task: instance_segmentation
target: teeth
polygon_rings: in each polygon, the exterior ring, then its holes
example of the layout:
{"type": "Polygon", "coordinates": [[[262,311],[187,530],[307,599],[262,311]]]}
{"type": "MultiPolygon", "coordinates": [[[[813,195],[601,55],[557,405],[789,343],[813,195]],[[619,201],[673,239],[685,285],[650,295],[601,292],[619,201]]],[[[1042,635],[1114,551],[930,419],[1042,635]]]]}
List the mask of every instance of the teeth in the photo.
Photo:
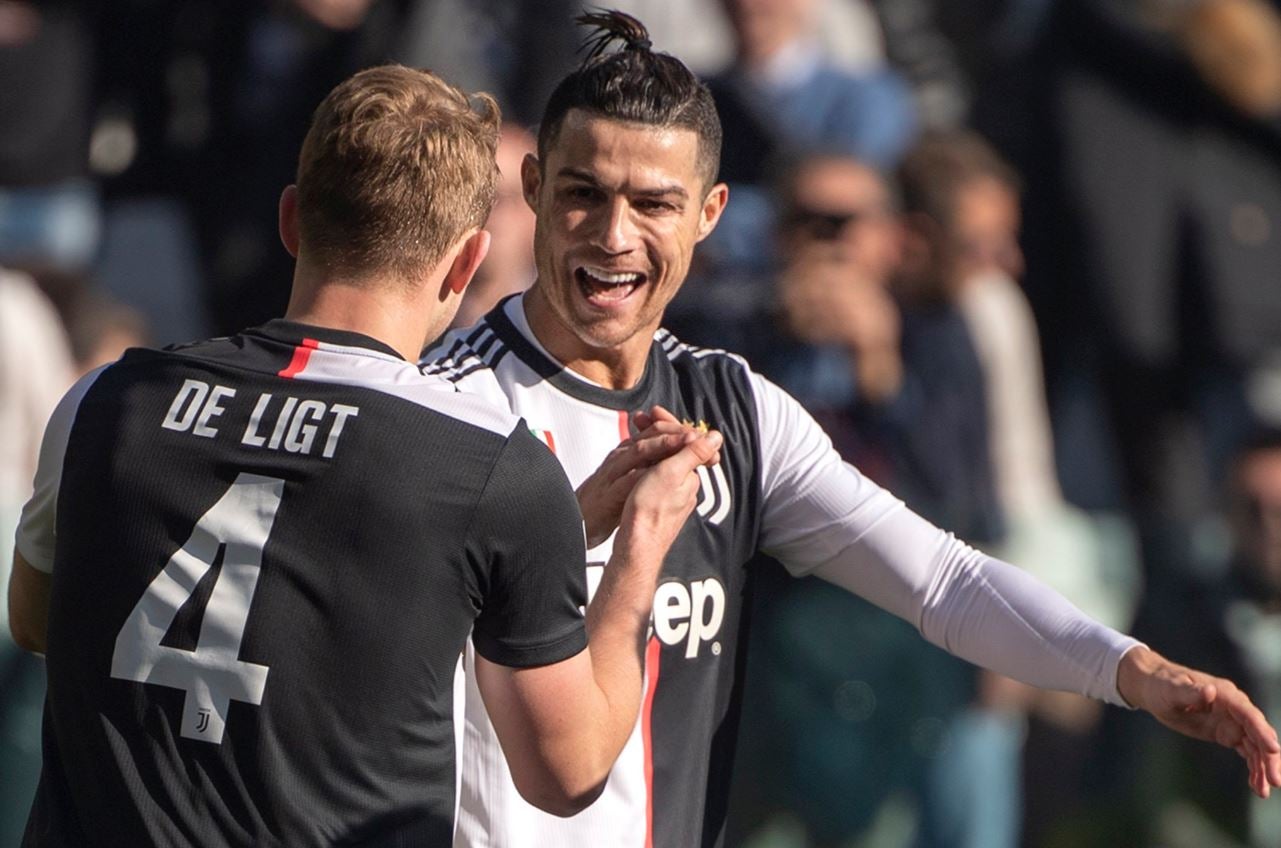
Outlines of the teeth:
{"type": "Polygon", "coordinates": [[[640,281],[643,275],[636,272],[610,272],[599,268],[583,266],[582,271],[595,280],[611,285],[617,285],[635,283],[640,281]]]}

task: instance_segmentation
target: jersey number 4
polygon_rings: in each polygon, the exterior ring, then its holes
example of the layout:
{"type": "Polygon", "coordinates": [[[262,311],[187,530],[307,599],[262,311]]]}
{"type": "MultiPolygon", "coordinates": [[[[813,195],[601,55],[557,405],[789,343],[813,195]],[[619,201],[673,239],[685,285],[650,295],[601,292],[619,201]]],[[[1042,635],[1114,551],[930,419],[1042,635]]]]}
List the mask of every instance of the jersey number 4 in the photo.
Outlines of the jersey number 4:
{"type": "Polygon", "coordinates": [[[111,673],[114,678],[169,687],[186,691],[180,730],[182,737],[221,744],[230,700],[261,705],[269,668],[239,659],[241,641],[260,572],[263,550],[279,509],[285,481],[242,472],[224,494],[197,522],[185,544],[172,556],[132,610],[116,638],[111,673]],[[194,652],[160,644],[180,611],[222,551],[222,564],[202,617],[199,637],[194,652]]]}

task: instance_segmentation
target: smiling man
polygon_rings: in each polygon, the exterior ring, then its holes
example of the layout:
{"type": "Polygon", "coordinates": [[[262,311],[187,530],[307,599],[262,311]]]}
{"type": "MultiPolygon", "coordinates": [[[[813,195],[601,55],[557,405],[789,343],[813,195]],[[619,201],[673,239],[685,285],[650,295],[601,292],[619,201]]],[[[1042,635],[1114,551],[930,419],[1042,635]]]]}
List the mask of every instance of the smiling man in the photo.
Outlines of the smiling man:
{"type": "Polygon", "coordinates": [[[8,597],[10,631],[19,646],[48,655],[42,775],[22,845],[32,848],[75,846],[445,845],[451,838],[455,808],[455,671],[470,633],[476,674],[516,784],[530,803],[562,816],[582,808],[599,792],[641,709],[644,633],[664,552],[696,504],[700,463],[713,462],[720,436],[660,427],[615,456],[647,451],[647,466],[620,496],[617,552],[593,602],[587,604],[580,514],[564,474],[519,418],[422,373],[411,360],[450,320],[490,241],[483,224],[493,202],[498,110],[489,96],[470,96],[428,72],[389,65],[360,72],[334,89],[317,110],[301,150],[297,183],[281,193],[279,235],[296,262],[287,317],[233,336],[155,351],[138,349],[84,377],[60,402],[46,431],[31,498],[22,512],[8,597]]]}
{"type": "Polygon", "coordinates": [[[425,368],[519,412],[554,452],[578,490],[587,528],[589,592],[600,580],[611,552],[611,518],[633,472],[617,448],[635,426],[645,429],[652,421],[629,411],[660,404],[687,421],[708,424],[725,434],[719,466],[700,470],[699,504],[669,550],[655,598],[642,713],[599,801],[569,820],[551,817],[523,802],[514,788],[472,674],[469,681],[456,846],[684,847],[721,845],[732,765],[752,557],[765,550],[798,575],[813,574],[856,593],[915,624],[926,638],[965,658],[1030,683],[1148,709],[1173,728],[1235,748],[1249,761],[1249,783],[1260,794],[1281,783],[1281,747],[1261,714],[1232,683],[1170,663],[1142,645],[1091,620],[1019,569],[986,557],[921,519],[842,460],[810,416],[795,401],[731,354],[687,346],[660,328],[664,309],[685,279],[696,244],[710,234],[727,202],[727,188],[714,182],[722,133],[707,89],[676,58],[652,52],[643,26],[625,15],[610,13],[579,19],[598,27],[592,55],[554,91],[540,127],[538,157],[524,160],[524,196],[538,216],[535,241],[537,281],[528,293],[505,300],[475,327],[452,332],[426,354],[425,368]],[[603,52],[615,40],[622,50],[603,52]]]}

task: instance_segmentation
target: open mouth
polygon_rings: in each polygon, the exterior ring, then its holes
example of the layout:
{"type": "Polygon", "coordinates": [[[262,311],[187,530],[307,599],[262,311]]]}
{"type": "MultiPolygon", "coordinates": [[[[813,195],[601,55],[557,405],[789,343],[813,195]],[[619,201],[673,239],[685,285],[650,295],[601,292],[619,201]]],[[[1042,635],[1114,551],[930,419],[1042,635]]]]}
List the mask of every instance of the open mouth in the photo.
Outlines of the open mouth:
{"type": "Polygon", "coordinates": [[[640,272],[612,271],[594,266],[577,266],[574,271],[574,276],[585,299],[595,305],[608,305],[622,302],[647,280],[646,274],[640,272]]]}

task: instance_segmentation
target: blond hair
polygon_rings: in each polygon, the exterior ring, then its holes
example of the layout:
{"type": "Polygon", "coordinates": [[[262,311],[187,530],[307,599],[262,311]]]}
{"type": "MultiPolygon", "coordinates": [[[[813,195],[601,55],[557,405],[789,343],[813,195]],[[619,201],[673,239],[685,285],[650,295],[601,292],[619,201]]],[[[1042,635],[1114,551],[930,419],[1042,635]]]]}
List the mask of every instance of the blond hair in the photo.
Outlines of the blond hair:
{"type": "Polygon", "coordinates": [[[302,146],[296,180],[302,245],[310,260],[335,273],[358,277],[389,274],[408,282],[435,265],[467,231],[483,225],[494,202],[497,171],[495,156],[500,117],[494,98],[482,93],[471,97],[428,71],[390,65],[363,70],[336,87],[317,108],[302,146]]]}

